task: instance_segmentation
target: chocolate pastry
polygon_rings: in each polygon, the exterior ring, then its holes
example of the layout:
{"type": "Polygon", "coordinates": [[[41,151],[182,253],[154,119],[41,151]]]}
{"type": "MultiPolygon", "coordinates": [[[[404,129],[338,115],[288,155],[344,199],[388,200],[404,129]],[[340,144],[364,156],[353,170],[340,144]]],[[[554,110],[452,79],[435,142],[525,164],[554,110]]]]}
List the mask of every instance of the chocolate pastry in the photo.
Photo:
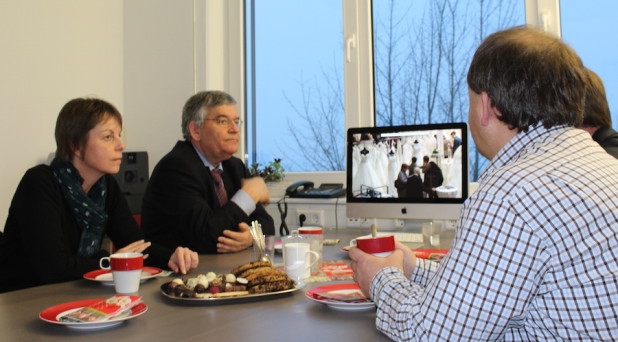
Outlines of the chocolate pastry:
{"type": "Polygon", "coordinates": [[[250,269],[260,267],[272,267],[271,263],[267,261],[255,261],[245,264],[241,265],[232,270],[230,273],[234,274],[237,278],[240,274],[250,269]]]}
{"type": "Polygon", "coordinates": [[[258,278],[269,275],[284,274],[284,273],[275,269],[271,267],[259,267],[261,268],[257,268],[249,270],[245,272],[243,278],[247,279],[248,283],[249,282],[257,278],[258,278]]]}
{"type": "Polygon", "coordinates": [[[294,288],[295,285],[293,280],[285,280],[266,283],[254,286],[248,289],[249,293],[264,293],[287,290],[294,288]]]}
{"type": "Polygon", "coordinates": [[[256,278],[249,281],[247,285],[248,288],[261,284],[274,282],[286,280],[292,280],[285,274],[269,274],[260,277],[256,277],[256,278]]]}

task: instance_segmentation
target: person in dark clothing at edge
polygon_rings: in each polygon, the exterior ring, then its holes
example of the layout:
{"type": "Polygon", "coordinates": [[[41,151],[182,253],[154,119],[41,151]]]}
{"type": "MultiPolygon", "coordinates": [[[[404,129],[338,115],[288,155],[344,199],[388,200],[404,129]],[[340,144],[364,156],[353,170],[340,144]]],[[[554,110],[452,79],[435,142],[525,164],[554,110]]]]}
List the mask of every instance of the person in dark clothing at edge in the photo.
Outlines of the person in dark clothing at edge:
{"type": "Polygon", "coordinates": [[[582,129],[590,133],[593,139],[611,155],[618,159],[618,133],[612,128],[612,124],[610,111],[606,96],[604,85],[600,77],[590,69],[586,68],[588,75],[584,109],[584,117],[583,122],[578,128],[582,129]]]}

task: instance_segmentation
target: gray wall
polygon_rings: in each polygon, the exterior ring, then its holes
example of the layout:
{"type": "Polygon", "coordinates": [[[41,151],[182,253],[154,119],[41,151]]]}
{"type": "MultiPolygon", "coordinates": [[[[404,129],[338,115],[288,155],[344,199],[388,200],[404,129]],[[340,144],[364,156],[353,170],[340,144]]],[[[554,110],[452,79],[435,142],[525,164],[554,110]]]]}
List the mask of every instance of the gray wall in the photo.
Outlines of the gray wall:
{"type": "Polygon", "coordinates": [[[54,131],[55,121],[59,110],[69,99],[82,96],[95,96],[107,99],[123,110],[123,14],[122,1],[53,1],[0,1],[0,45],[1,49],[0,78],[0,154],[2,158],[0,177],[0,225],[3,229],[11,199],[19,181],[26,170],[35,165],[46,161],[49,154],[55,151],[54,131]],[[97,13],[96,18],[88,14],[97,13]]]}

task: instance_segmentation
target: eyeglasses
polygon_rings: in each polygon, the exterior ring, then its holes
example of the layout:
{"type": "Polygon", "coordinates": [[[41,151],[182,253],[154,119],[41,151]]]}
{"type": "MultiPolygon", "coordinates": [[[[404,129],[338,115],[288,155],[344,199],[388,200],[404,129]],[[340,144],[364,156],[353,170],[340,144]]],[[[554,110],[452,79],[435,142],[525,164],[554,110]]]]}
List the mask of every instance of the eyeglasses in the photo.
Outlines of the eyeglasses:
{"type": "Polygon", "coordinates": [[[209,121],[214,121],[217,125],[222,126],[228,126],[232,123],[236,126],[240,127],[243,123],[243,121],[239,119],[231,119],[221,116],[223,117],[219,117],[212,119],[203,119],[209,121]]]}

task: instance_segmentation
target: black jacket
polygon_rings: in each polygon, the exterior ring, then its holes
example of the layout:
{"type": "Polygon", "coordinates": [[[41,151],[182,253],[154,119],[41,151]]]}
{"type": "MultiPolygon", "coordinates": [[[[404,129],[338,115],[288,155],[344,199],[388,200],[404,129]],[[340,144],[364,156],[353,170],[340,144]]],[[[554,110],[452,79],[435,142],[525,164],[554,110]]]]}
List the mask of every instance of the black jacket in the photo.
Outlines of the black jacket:
{"type": "Polygon", "coordinates": [[[437,196],[436,192],[432,189],[438,187],[442,185],[444,180],[442,172],[439,166],[434,162],[430,161],[428,167],[424,167],[423,189],[426,193],[430,195],[430,198],[436,198],[437,196]]]}
{"type": "MultiPolygon", "coordinates": [[[[261,223],[264,234],[274,234],[274,221],[259,202],[254,212],[249,216],[237,205],[230,200],[225,206],[220,207],[212,183],[210,172],[204,165],[190,141],[179,141],[171,151],[161,159],[154,169],[143,198],[142,213],[142,227],[148,239],[169,247],[179,246],[188,247],[201,254],[216,253],[217,238],[222,235],[222,231],[227,229],[237,231],[239,222],[244,222],[250,225],[252,220],[257,220],[261,223]]],[[[241,179],[250,177],[248,171],[241,159],[233,157],[221,163],[224,171],[221,176],[230,199],[241,187],[241,179]]]]}
{"type": "MultiPolygon", "coordinates": [[[[79,279],[87,272],[99,269],[99,259],[109,254],[103,250],[93,257],[85,257],[77,256],[77,252],[82,230],[77,224],[50,167],[46,165],[39,165],[27,171],[19,184],[12,200],[3,234],[0,239],[0,292],[46,284],[79,279]]],[[[130,243],[144,238],[132,216],[126,201],[115,179],[111,175],[106,175],[108,191],[104,208],[109,217],[104,231],[118,249],[130,243]]],[[[152,244],[144,253],[150,255],[144,262],[149,265],[166,268],[173,250],[152,244]]]]}
{"type": "Polygon", "coordinates": [[[611,155],[618,159],[618,133],[610,127],[603,128],[599,128],[592,136],[593,139],[611,155]]]}

